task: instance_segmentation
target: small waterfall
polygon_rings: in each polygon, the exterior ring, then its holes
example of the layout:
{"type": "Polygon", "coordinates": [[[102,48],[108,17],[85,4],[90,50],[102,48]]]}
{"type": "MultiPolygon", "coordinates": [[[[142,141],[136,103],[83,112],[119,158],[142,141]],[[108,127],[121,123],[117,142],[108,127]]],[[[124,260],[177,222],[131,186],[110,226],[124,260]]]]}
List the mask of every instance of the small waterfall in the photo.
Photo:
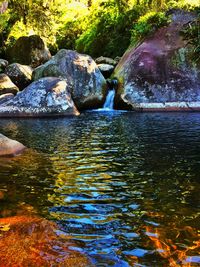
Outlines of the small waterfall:
{"type": "Polygon", "coordinates": [[[103,106],[103,109],[112,110],[113,110],[114,104],[115,91],[113,88],[111,91],[110,89],[107,95],[106,100],[103,106]]]}

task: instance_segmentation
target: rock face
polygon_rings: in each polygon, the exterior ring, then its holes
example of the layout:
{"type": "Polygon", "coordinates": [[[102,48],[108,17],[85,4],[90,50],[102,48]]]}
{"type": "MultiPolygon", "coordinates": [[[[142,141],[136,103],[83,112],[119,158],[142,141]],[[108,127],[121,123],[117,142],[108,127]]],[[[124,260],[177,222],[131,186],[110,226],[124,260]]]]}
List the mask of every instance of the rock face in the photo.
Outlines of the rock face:
{"type": "Polygon", "coordinates": [[[1,95],[9,93],[16,94],[19,90],[19,89],[10,79],[6,74],[0,74],[0,95],[1,95]]]}
{"type": "Polygon", "coordinates": [[[97,108],[102,106],[104,102],[105,98],[105,94],[106,82],[103,76],[99,70],[97,66],[90,56],[80,54],[75,51],[68,50],[62,49],[50,60],[43,65],[35,69],[33,73],[33,79],[36,80],[42,77],[50,76],[55,77],[61,77],[67,80],[72,97],[75,104],[79,110],[91,108],[97,108]]]}
{"type": "Polygon", "coordinates": [[[180,32],[187,24],[195,19],[194,14],[182,11],[175,11],[172,15],[172,23],[167,27],[161,28],[152,36],[148,38],[136,48],[130,49],[126,52],[117,66],[114,75],[119,81],[119,86],[117,94],[117,105],[135,110],[148,110],[146,111],[163,110],[171,111],[180,110],[200,110],[200,72],[190,59],[190,49],[180,32]]]}
{"type": "Polygon", "coordinates": [[[14,63],[10,65],[5,69],[5,74],[7,74],[14,84],[15,83],[21,90],[23,89],[31,83],[33,69],[29,66],[23,65],[16,63],[14,63]]]}
{"type": "Polygon", "coordinates": [[[20,143],[14,140],[8,138],[1,134],[0,135],[0,156],[14,156],[22,152],[26,147],[24,146],[20,143]]]}
{"type": "Polygon", "coordinates": [[[10,93],[5,93],[7,94],[0,95],[0,105],[13,98],[14,96],[14,94],[10,93]]]}
{"type": "Polygon", "coordinates": [[[51,58],[51,55],[48,49],[46,48],[44,43],[42,39],[37,35],[34,35],[30,36],[24,36],[19,38],[14,45],[14,46],[7,51],[7,58],[8,58],[10,62],[16,62],[25,65],[29,65],[34,68],[42,64],[47,61],[51,58]]]}
{"type": "Polygon", "coordinates": [[[67,82],[61,79],[52,77],[47,77],[34,82],[21,92],[17,94],[14,98],[4,103],[0,106],[0,117],[34,117],[51,116],[55,116],[78,115],[79,114],[71,98],[71,96],[68,90],[68,86],[67,82]]]}

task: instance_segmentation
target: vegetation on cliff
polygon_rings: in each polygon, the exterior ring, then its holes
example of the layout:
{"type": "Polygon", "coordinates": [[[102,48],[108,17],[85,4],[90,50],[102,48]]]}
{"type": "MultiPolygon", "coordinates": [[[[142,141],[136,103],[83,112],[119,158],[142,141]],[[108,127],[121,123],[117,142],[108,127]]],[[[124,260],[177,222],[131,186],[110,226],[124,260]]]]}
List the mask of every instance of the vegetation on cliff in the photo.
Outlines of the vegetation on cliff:
{"type": "MultiPolygon", "coordinates": [[[[45,0],[22,0],[0,0],[0,54],[3,56],[7,48],[13,45],[18,38],[24,35],[39,34],[46,42],[48,46],[53,53],[62,48],[71,49],[75,49],[79,52],[87,53],[94,57],[102,55],[113,57],[122,55],[130,44],[136,45],[146,36],[150,34],[158,28],[167,24],[170,20],[170,15],[166,16],[166,11],[173,8],[178,8],[192,10],[198,13],[200,9],[199,4],[199,0],[131,0],[127,1],[123,0],[52,0],[49,1],[45,0]]],[[[195,59],[197,52],[199,55],[200,33],[199,24],[198,22],[189,26],[184,33],[186,38],[194,45],[195,59]]]]}

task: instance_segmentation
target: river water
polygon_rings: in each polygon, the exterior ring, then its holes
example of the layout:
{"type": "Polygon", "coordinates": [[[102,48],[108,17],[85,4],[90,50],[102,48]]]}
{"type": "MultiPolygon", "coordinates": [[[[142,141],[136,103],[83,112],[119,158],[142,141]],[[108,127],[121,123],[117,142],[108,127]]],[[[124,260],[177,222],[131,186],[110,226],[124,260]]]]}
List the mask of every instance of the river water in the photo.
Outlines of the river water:
{"type": "Polygon", "coordinates": [[[113,111],[105,112],[84,112],[80,117],[52,119],[6,119],[0,121],[0,132],[21,142],[29,148],[24,154],[12,159],[0,159],[0,216],[4,217],[17,214],[23,210],[32,210],[37,214],[58,223],[59,227],[58,233],[70,235],[76,244],[73,249],[88,255],[95,266],[148,266],[153,267],[166,266],[200,266],[199,244],[200,186],[200,113],[140,113],[113,111]]]}

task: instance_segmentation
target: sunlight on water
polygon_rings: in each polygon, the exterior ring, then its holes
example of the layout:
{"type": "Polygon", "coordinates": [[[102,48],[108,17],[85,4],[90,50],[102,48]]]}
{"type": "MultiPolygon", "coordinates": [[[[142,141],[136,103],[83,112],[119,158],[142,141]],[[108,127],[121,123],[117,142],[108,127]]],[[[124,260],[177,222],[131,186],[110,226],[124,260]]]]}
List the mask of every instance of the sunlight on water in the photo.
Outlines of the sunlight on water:
{"type": "Polygon", "coordinates": [[[58,223],[57,235],[61,237],[70,236],[73,241],[72,250],[87,255],[95,266],[154,266],[158,267],[195,266],[200,266],[199,218],[200,212],[199,192],[200,186],[199,168],[200,160],[200,118],[198,113],[166,114],[138,114],[127,112],[98,112],[94,111],[85,113],[78,117],[69,119],[1,120],[0,125],[0,132],[23,143],[30,148],[25,154],[12,159],[0,159],[0,216],[5,217],[30,213],[39,215],[58,223]]]}

